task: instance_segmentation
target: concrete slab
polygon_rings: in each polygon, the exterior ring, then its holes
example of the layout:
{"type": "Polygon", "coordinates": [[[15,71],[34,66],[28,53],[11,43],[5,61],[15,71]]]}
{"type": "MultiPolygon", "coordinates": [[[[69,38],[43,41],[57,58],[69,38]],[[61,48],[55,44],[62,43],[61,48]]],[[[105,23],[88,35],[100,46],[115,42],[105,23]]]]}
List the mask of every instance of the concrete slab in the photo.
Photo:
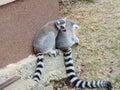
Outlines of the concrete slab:
{"type": "Polygon", "coordinates": [[[12,77],[16,76],[20,76],[21,78],[4,89],[2,90],[52,90],[52,87],[45,87],[45,86],[50,84],[48,83],[52,80],[59,80],[63,78],[66,78],[66,73],[64,64],[63,55],[60,51],[60,55],[56,57],[50,57],[46,55],[45,54],[44,65],[43,72],[41,78],[41,82],[38,84],[34,81],[32,79],[33,74],[35,70],[36,64],[35,66],[36,57],[31,55],[31,56],[28,57],[16,63],[10,64],[5,67],[1,69],[0,70],[0,84],[5,81],[12,77]]]}

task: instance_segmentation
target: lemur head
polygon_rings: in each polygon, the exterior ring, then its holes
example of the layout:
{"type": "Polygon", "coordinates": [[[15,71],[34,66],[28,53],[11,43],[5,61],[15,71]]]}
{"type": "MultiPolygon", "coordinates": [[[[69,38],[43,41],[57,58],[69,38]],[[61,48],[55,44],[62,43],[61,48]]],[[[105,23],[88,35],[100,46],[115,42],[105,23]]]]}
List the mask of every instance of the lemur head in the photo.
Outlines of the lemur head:
{"type": "Polygon", "coordinates": [[[55,23],[56,26],[58,30],[65,32],[66,30],[65,26],[66,28],[66,18],[60,18],[62,19],[58,19],[55,23]]]}
{"type": "Polygon", "coordinates": [[[74,31],[79,29],[79,26],[73,21],[69,19],[66,19],[66,27],[65,25],[66,30],[69,30],[74,32],[76,32],[74,31]]]}
{"type": "Polygon", "coordinates": [[[65,35],[67,35],[65,36],[70,39],[68,40],[72,42],[75,44],[79,44],[79,40],[76,35],[75,33],[77,29],[78,31],[79,27],[74,21],[73,21],[69,19],[66,19],[66,24],[65,29],[66,27],[66,32],[61,32],[65,35]]]}

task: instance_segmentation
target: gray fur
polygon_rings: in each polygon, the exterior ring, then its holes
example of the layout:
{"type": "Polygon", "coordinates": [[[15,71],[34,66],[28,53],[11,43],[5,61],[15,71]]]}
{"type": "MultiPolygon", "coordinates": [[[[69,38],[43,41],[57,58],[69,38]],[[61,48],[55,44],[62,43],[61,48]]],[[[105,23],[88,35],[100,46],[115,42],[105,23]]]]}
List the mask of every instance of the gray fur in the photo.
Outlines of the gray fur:
{"type": "Polygon", "coordinates": [[[56,48],[61,49],[61,50],[66,49],[71,47],[75,44],[79,44],[79,40],[75,34],[75,32],[79,27],[79,26],[69,19],[66,19],[66,24],[65,29],[66,27],[66,32],[59,32],[56,39],[56,48]]]}
{"type": "Polygon", "coordinates": [[[55,49],[55,39],[59,31],[60,32],[65,31],[63,30],[65,29],[60,27],[63,26],[64,28],[65,25],[64,26],[66,19],[67,18],[62,18],[54,21],[49,22],[45,25],[39,30],[37,32],[34,39],[33,44],[34,52],[36,53],[40,52],[44,54],[47,53],[48,53],[52,50],[55,49]]]}

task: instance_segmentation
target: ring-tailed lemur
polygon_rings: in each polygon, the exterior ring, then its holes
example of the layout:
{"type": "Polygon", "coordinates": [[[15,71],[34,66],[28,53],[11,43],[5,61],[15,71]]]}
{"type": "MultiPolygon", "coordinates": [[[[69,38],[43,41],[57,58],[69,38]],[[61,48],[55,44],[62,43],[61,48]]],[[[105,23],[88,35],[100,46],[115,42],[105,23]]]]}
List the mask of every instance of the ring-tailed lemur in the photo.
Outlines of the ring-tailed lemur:
{"type": "Polygon", "coordinates": [[[67,30],[64,28],[66,23],[64,22],[66,22],[66,18],[62,18],[54,21],[49,22],[43,26],[40,30],[38,30],[35,36],[33,43],[33,49],[37,58],[37,60],[36,64],[37,64],[35,72],[33,76],[33,81],[34,79],[37,83],[38,82],[40,81],[40,77],[42,73],[43,65],[44,67],[43,58],[44,54],[49,54],[50,56],[52,55],[56,56],[58,53],[58,51],[55,47],[55,40],[58,33],[59,32],[64,32],[67,30]]]}
{"type": "Polygon", "coordinates": [[[59,32],[56,40],[56,47],[59,49],[63,50],[64,58],[64,59],[66,70],[67,77],[70,81],[70,83],[72,83],[75,87],[80,88],[92,88],[90,89],[97,88],[105,88],[109,90],[112,90],[112,86],[110,82],[105,80],[91,81],[84,81],[78,78],[75,72],[75,69],[73,65],[72,55],[72,51],[71,48],[74,44],[78,44],[79,43],[79,39],[76,37],[75,32],[75,31],[78,27],[78,25],[77,25],[73,22],[68,19],[66,21],[66,27],[65,25],[66,29],[66,32],[59,32]],[[72,25],[72,29],[71,27],[72,25]]]}
{"type": "MultiPolygon", "coordinates": [[[[87,88],[85,87],[92,88],[98,88],[96,87],[100,88],[101,87],[109,89],[107,90],[112,90],[112,86],[110,82],[108,81],[103,80],[95,81],[87,82],[89,81],[83,81],[79,79],[78,78],[75,73],[75,72],[72,59],[71,47],[75,44],[78,44],[79,43],[79,39],[77,38],[75,34],[75,30],[78,29],[78,25],[75,24],[75,23],[68,19],[63,19],[65,20],[60,20],[57,24],[56,22],[57,29],[58,27],[60,31],[55,35],[57,36],[56,41],[54,41],[56,44],[55,48],[63,50],[65,62],[67,76],[70,80],[71,83],[75,86],[81,88],[87,88]],[[61,26],[60,24],[61,21],[61,26]],[[65,22],[64,24],[62,23],[65,22]]],[[[38,82],[40,81],[40,76],[42,72],[43,64],[43,54],[47,53],[44,51],[46,50],[43,49],[45,46],[41,47],[41,45],[37,50],[36,46],[34,46],[34,50],[36,52],[37,60],[37,67],[35,73],[33,77],[34,80],[38,82]],[[41,52],[42,48],[43,50],[42,54],[41,52]]],[[[46,41],[46,43],[43,39],[45,45],[46,44],[48,43],[49,46],[50,41],[46,41]]],[[[36,41],[36,38],[39,40],[42,40],[37,37],[35,38],[36,41]]],[[[41,32],[41,34],[39,33],[38,35],[42,35],[43,32],[41,32]]],[[[53,54],[55,54],[55,50],[54,53],[53,52],[53,51],[52,50],[52,54],[53,54]]],[[[50,29],[48,28],[47,28],[48,30],[50,29]]],[[[41,43],[41,41],[38,42],[41,43]]],[[[46,26],[48,26],[47,24],[46,26]]],[[[38,44],[37,42],[36,44],[38,44]]],[[[54,27],[54,24],[53,25],[54,27]]],[[[50,26],[51,28],[51,25],[50,26]]]]}

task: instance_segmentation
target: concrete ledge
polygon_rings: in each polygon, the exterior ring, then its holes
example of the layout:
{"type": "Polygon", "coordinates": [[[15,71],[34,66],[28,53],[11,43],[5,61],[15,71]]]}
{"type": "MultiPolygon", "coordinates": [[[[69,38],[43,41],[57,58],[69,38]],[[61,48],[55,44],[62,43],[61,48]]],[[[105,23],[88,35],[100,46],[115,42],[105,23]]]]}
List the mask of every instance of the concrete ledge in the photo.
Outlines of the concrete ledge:
{"type": "MultiPolygon", "coordinates": [[[[17,63],[10,64],[4,68],[2,69],[0,69],[0,79],[1,83],[10,78],[16,75],[19,76],[21,76],[21,79],[12,84],[8,87],[5,89],[3,90],[30,90],[34,87],[35,87],[36,83],[32,80],[31,79],[33,74],[35,70],[35,68],[36,64],[35,66],[36,57],[33,55],[31,55],[26,58],[22,60],[17,63]]],[[[61,52],[60,55],[56,57],[50,57],[46,55],[45,54],[45,58],[44,63],[45,63],[43,71],[41,83],[39,85],[39,89],[42,85],[47,84],[48,84],[50,80],[58,80],[66,77],[65,68],[63,58],[63,56],[61,52]]]]}
{"type": "Polygon", "coordinates": [[[0,6],[3,5],[10,3],[14,1],[17,1],[15,0],[0,0],[0,6]]]}

